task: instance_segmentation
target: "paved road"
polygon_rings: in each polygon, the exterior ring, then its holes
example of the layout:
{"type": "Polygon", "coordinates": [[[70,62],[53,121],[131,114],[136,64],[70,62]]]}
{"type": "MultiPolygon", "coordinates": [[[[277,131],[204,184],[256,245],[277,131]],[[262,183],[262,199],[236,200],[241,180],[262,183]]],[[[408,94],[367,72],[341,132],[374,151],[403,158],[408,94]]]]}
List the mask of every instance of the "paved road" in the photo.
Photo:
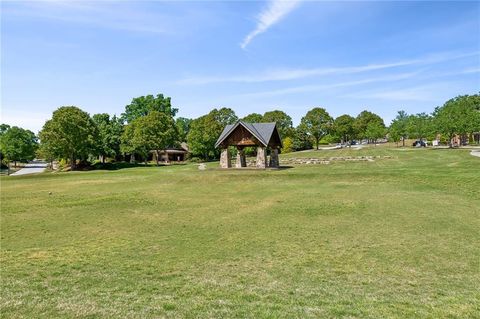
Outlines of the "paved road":
{"type": "Polygon", "coordinates": [[[34,161],[27,164],[26,163],[25,167],[16,172],[10,175],[13,176],[23,175],[30,174],[39,173],[43,172],[46,168],[47,166],[47,162],[34,161]]]}
{"type": "Polygon", "coordinates": [[[478,150],[472,150],[470,154],[474,156],[480,157],[480,151],[478,150]]]}

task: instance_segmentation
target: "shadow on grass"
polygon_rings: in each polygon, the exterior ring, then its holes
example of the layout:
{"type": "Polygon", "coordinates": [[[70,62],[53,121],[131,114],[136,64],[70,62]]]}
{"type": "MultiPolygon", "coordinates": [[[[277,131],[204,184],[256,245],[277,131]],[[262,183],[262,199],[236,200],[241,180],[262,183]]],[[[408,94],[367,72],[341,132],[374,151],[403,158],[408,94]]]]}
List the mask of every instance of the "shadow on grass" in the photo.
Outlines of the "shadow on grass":
{"type": "Polygon", "coordinates": [[[208,170],[228,171],[273,171],[284,170],[294,168],[294,166],[283,166],[284,165],[275,168],[269,167],[265,168],[249,167],[243,167],[239,168],[235,167],[225,168],[216,167],[212,168],[208,168],[208,170]]]}
{"type": "Polygon", "coordinates": [[[92,170],[116,170],[129,168],[144,167],[158,167],[176,165],[186,165],[185,163],[165,164],[161,163],[158,165],[154,163],[149,163],[146,165],[143,163],[138,163],[120,162],[116,162],[114,163],[94,163],[96,164],[90,166],[91,171],[92,170]]]}

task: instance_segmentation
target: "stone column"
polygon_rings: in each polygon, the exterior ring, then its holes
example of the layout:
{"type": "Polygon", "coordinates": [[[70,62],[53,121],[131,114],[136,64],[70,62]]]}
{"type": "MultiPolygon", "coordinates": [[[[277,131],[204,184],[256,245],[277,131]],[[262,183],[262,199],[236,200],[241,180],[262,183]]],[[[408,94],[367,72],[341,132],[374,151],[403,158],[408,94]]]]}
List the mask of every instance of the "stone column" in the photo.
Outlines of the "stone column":
{"type": "Polygon", "coordinates": [[[279,163],[278,148],[272,148],[271,150],[270,161],[269,166],[274,168],[278,168],[279,167],[279,163]]]}
{"type": "Polygon", "coordinates": [[[259,168],[266,168],[267,164],[267,160],[266,149],[265,147],[260,146],[258,147],[257,148],[256,167],[259,168]]]}
{"type": "Polygon", "coordinates": [[[231,161],[230,154],[227,147],[226,149],[222,149],[221,153],[220,162],[220,167],[223,168],[231,168],[231,161]]]}
{"type": "Polygon", "coordinates": [[[246,167],[246,161],[245,154],[243,149],[237,149],[236,166],[236,168],[246,167]]]}

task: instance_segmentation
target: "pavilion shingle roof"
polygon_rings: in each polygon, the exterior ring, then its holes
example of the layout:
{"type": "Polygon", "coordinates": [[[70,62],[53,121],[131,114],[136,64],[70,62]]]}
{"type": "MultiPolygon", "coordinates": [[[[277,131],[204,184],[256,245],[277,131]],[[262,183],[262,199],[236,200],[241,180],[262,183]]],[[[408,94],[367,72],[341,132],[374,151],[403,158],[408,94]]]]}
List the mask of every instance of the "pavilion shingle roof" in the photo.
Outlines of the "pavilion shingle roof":
{"type": "Polygon", "coordinates": [[[268,146],[273,133],[276,126],[276,122],[268,123],[249,123],[239,120],[235,124],[227,125],[224,129],[217,141],[214,147],[218,147],[230,134],[230,133],[234,131],[237,126],[241,125],[244,127],[256,138],[265,146],[268,146]]]}

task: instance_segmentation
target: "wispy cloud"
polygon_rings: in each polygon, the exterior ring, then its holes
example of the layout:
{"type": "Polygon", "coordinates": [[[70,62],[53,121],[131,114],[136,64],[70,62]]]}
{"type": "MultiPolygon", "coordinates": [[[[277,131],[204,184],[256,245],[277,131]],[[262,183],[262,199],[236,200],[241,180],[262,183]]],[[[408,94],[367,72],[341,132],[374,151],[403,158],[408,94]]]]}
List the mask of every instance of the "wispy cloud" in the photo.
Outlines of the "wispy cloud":
{"type": "Polygon", "coordinates": [[[358,99],[394,101],[398,102],[405,101],[412,101],[427,102],[438,101],[440,96],[441,96],[440,100],[448,97],[448,91],[453,88],[461,90],[462,86],[454,81],[447,81],[445,82],[437,82],[426,85],[411,87],[391,88],[384,88],[380,91],[378,90],[358,92],[345,95],[343,97],[358,99]]]}
{"type": "Polygon", "coordinates": [[[462,74],[469,74],[480,73],[480,67],[475,67],[477,68],[472,68],[466,69],[462,71],[462,74]]]}
{"type": "Polygon", "coordinates": [[[294,69],[288,69],[288,68],[272,70],[268,70],[254,75],[243,75],[227,77],[194,77],[188,78],[178,81],[179,84],[205,84],[227,82],[236,82],[251,83],[273,81],[294,80],[312,76],[352,74],[384,69],[409,65],[417,63],[417,60],[413,60],[409,61],[401,61],[392,63],[380,64],[371,64],[362,66],[342,67],[320,68],[302,69],[304,68],[294,69]]]}
{"type": "Polygon", "coordinates": [[[273,25],[279,22],[283,18],[287,15],[299,5],[300,1],[298,0],[270,0],[267,7],[258,15],[256,28],[246,36],[240,45],[242,49],[245,49],[250,42],[258,35],[266,31],[273,25]]]}
{"type": "Polygon", "coordinates": [[[436,94],[430,90],[426,90],[426,88],[421,88],[415,87],[417,88],[398,89],[392,90],[386,90],[381,92],[367,93],[361,93],[352,95],[347,96],[358,99],[382,100],[401,101],[435,101],[438,97],[438,93],[436,94]]]}
{"type": "Polygon", "coordinates": [[[321,84],[305,85],[285,88],[273,90],[249,93],[241,94],[237,96],[245,97],[266,97],[299,93],[308,92],[319,91],[337,88],[346,87],[356,86],[366,84],[378,82],[385,82],[398,81],[406,79],[411,78],[419,74],[419,72],[412,72],[408,73],[405,73],[389,76],[371,77],[353,81],[348,81],[326,84],[321,84]]]}
{"type": "MultiPolygon", "coordinates": [[[[359,86],[372,83],[383,83],[392,82],[421,77],[421,80],[436,79],[466,74],[480,73],[479,69],[472,68],[454,72],[434,73],[427,73],[423,70],[390,75],[362,78],[358,80],[348,81],[342,81],[334,83],[306,85],[290,87],[280,89],[241,94],[237,96],[250,97],[264,97],[284,95],[308,92],[312,92],[345,87],[359,86]]],[[[356,98],[385,99],[383,100],[405,100],[428,101],[435,100],[435,94],[434,89],[438,89],[438,84],[418,87],[406,89],[390,89],[380,92],[370,92],[353,95],[347,95],[345,96],[356,98]]],[[[442,91],[448,88],[447,82],[442,82],[442,91]]]]}
{"type": "Polygon", "coordinates": [[[177,81],[177,84],[198,85],[216,83],[224,83],[228,82],[243,83],[253,83],[273,81],[277,81],[292,80],[315,76],[332,75],[339,75],[354,74],[366,72],[393,68],[414,65],[424,65],[437,63],[474,56],[478,56],[479,52],[458,53],[454,52],[443,52],[408,60],[404,60],[387,63],[378,63],[356,66],[338,67],[316,68],[283,68],[258,72],[254,74],[250,74],[231,76],[196,76],[190,77],[177,81]]]}
{"type": "Polygon", "coordinates": [[[37,1],[13,2],[4,5],[2,15],[7,15],[11,17],[24,18],[22,17],[60,21],[66,23],[94,27],[135,32],[156,33],[168,33],[164,23],[165,17],[160,17],[145,10],[138,6],[135,7],[126,2],[118,3],[107,1],[88,2],[78,1],[50,1],[41,0],[37,1]]]}

